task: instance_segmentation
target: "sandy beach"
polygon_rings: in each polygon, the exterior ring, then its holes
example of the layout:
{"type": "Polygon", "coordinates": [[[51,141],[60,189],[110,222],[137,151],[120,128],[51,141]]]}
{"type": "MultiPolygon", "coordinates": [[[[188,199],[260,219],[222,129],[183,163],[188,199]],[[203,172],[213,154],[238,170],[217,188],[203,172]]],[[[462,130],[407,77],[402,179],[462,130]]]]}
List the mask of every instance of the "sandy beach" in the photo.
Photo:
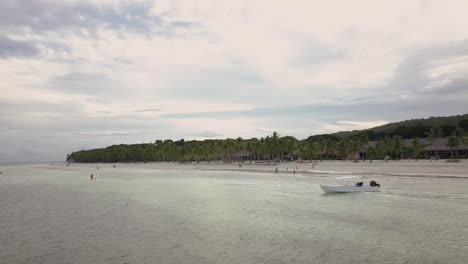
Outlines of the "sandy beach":
{"type": "MultiPolygon", "coordinates": [[[[468,178],[468,160],[462,160],[459,162],[448,162],[445,160],[406,160],[390,161],[386,162],[382,160],[362,161],[356,163],[352,161],[331,161],[325,160],[323,161],[287,162],[273,163],[275,162],[261,162],[257,163],[251,162],[238,163],[208,162],[179,163],[175,162],[141,163],[72,163],[68,166],[74,167],[105,168],[113,168],[114,164],[118,168],[147,169],[167,169],[190,170],[212,170],[267,173],[274,173],[277,167],[279,174],[293,174],[295,168],[297,174],[304,175],[318,176],[331,175],[352,175],[375,176],[414,177],[468,178]]],[[[64,166],[64,163],[52,164],[58,166],[64,166]]]]}

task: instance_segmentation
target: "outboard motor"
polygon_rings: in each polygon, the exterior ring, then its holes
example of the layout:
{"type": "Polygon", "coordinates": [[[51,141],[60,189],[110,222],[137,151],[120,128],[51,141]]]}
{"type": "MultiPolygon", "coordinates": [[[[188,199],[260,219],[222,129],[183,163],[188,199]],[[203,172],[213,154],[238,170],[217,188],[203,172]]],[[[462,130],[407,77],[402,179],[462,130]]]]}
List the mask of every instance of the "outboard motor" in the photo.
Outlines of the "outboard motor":
{"type": "Polygon", "coordinates": [[[372,181],[370,182],[370,186],[376,186],[380,187],[380,184],[376,183],[378,182],[372,181]]]}

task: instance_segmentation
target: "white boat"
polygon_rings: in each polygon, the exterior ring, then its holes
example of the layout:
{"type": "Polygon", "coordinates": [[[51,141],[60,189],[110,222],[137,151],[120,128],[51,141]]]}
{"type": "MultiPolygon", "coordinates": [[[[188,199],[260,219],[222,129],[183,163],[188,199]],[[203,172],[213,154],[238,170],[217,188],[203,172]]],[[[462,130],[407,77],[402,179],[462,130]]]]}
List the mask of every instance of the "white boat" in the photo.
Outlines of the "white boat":
{"type": "Polygon", "coordinates": [[[339,193],[358,192],[379,192],[381,187],[377,186],[360,186],[362,187],[355,186],[351,186],[331,185],[320,185],[320,186],[325,193],[339,193]]]}

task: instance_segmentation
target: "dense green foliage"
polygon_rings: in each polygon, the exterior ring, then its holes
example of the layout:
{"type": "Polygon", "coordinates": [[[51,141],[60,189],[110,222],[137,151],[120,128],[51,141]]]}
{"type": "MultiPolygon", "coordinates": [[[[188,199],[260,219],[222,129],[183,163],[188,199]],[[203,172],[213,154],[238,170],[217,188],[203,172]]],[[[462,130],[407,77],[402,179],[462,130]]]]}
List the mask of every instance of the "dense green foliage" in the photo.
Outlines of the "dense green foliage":
{"type": "Polygon", "coordinates": [[[274,160],[285,159],[288,155],[292,155],[297,148],[298,144],[298,140],[291,136],[281,137],[275,132],[273,135],[260,139],[254,138],[246,140],[241,138],[220,140],[188,141],[182,139],[178,141],[166,140],[157,140],[153,143],[126,145],[114,145],[106,148],[75,152],[69,155],[67,159],[82,162],[110,162],[163,161],[183,161],[216,160],[232,161],[244,159],[248,155],[249,159],[262,160],[274,160]],[[241,153],[249,151],[249,153],[241,153]]]}
{"type": "Polygon", "coordinates": [[[376,127],[364,130],[351,131],[345,132],[339,132],[332,135],[339,136],[347,136],[364,132],[368,134],[370,140],[380,140],[387,136],[391,136],[396,135],[400,136],[404,139],[421,138],[426,137],[432,127],[437,126],[441,127],[444,137],[450,136],[455,130],[457,126],[462,128],[466,131],[468,131],[468,113],[463,115],[460,115],[444,117],[432,117],[420,119],[415,119],[391,123],[376,127]]]}
{"type": "MultiPolygon", "coordinates": [[[[127,145],[114,145],[106,148],[78,151],[67,155],[67,161],[86,162],[140,162],[163,161],[223,161],[266,160],[272,161],[294,159],[356,159],[360,158],[381,159],[389,157],[394,159],[407,158],[417,158],[424,147],[433,143],[443,136],[449,136],[447,145],[453,155],[454,150],[458,150],[458,145],[467,143],[463,126],[467,123],[464,118],[468,115],[463,116],[447,117],[450,121],[457,120],[459,126],[452,126],[450,122],[442,122],[443,118],[433,118],[400,122],[366,130],[315,136],[302,140],[289,136],[282,137],[275,132],[271,135],[260,138],[245,139],[239,138],[233,139],[194,141],[186,141],[182,139],[177,141],[169,140],[160,140],[150,143],[127,145]],[[438,120],[432,127],[428,125],[427,120],[438,120]],[[420,138],[426,138],[428,143],[423,144],[420,138]],[[404,139],[413,139],[405,143],[404,139]]],[[[439,156],[436,151],[435,156],[439,156]]]]}

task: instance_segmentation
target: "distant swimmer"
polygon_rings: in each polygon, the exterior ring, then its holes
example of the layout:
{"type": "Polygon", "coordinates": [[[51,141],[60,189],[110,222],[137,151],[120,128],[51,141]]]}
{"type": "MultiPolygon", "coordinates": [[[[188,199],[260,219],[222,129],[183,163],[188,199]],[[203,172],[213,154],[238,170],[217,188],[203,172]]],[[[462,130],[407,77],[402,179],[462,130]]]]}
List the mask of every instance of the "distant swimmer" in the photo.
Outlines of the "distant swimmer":
{"type": "Polygon", "coordinates": [[[293,168],[293,174],[297,173],[296,172],[295,168],[294,170],[293,168]]]}
{"type": "Polygon", "coordinates": [[[278,173],[278,168],[275,168],[275,173],[278,173]]]}
{"type": "Polygon", "coordinates": [[[92,173],[90,176],[91,181],[92,180],[93,180],[94,177],[92,173]]]}
{"type": "Polygon", "coordinates": [[[116,165],[113,165],[113,168],[116,168],[116,165]]]}

